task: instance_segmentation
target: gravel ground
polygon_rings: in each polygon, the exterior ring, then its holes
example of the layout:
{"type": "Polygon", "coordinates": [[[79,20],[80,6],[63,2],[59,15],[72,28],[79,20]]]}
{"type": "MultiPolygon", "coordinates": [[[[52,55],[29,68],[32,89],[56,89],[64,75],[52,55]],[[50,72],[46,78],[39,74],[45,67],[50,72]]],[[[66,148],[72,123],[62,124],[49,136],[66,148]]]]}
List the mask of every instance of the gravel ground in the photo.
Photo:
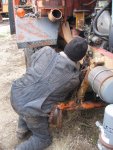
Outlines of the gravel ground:
{"type": "MultiPolygon", "coordinates": [[[[25,66],[24,55],[23,50],[18,50],[16,43],[16,40],[15,35],[11,36],[9,32],[9,28],[8,21],[4,23],[0,24],[0,150],[13,150],[13,149],[18,143],[16,136],[17,121],[18,117],[16,113],[13,110],[10,104],[10,93],[11,85],[12,81],[18,78],[24,73],[25,73],[25,66]]],[[[95,121],[102,118],[103,114],[103,110],[90,110],[92,111],[73,112],[69,113],[67,119],[64,119],[63,127],[61,130],[55,129],[52,130],[53,137],[53,144],[47,149],[50,150],[97,150],[96,146],[96,142],[98,137],[98,130],[95,126],[95,121]]]]}

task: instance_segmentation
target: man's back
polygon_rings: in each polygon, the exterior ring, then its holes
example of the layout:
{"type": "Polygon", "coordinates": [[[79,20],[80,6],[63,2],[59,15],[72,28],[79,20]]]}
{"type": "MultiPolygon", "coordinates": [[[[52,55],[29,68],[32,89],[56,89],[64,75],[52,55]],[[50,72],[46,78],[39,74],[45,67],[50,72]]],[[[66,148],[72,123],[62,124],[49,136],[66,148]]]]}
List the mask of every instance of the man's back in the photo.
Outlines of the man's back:
{"type": "MultiPolygon", "coordinates": [[[[48,47],[44,47],[32,56],[32,60],[31,67],[29,68],[24,76],[13,83],[12,88],[12,99],[11,97],[12,104],[14,108],[17,112],[19,114],[29,116],[35,116],[40,115],[42,116],[46,114],[43,112],[48,112],[48,108],[47,111],[44,108],[42,111],[42,107],[45,103],[47,99],[52,100],[53,104],[57,102],[58,101],[65,100],[66,97],[68,93],[78,85],[79,81],[79,74],[74,65],[69,59],[62,56],[58,53],[55,52],[52,48],[48,47]]],[[[46,105],[44,106],[47,106],[47,102],[46,105]]]]}

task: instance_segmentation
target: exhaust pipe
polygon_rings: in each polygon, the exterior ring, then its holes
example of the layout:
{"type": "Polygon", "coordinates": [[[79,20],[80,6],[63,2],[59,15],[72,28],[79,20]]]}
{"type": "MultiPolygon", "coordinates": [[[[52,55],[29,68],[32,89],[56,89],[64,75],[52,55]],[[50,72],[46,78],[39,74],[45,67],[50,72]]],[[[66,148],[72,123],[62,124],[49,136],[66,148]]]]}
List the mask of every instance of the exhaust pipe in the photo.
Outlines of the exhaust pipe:
{"type": "Polygon", "coordinates": [[[53,9],[49,12],[48,17],[51,22],[55,22],[61,19],[62,17],[62,12],[58,9],[53,9]]]}

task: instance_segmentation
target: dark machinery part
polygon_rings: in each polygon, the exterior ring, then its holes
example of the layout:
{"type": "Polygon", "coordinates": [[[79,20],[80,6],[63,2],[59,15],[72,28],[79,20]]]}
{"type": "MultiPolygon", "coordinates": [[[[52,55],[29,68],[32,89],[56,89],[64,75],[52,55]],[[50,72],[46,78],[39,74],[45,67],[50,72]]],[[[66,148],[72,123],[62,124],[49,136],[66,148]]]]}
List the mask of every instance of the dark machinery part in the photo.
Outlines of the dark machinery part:
{"type": "Polygon", "coordinates": [[[14,17],[13,4],[13,0],[9,0],[8,2],[8,6],[9,16],[10,28],[10,32],[11,34],[15,34],[15,24],[14,17]]]}
{"type": "Polygon", "coordinates": [[[84,36],[87,38],[89,45],[97,47],[103,48],[109,51],[113,51],[111,50],[110,49],[111,46],[108,46],[112,44],[112,28],[110,31],[111,21],[111,0],[110,2],[103,0],[98,0],[94,9],[93,13],[87,17],[85,17],[85,21],[84,36]]]}
{"type": "MultiPolygon", "coordinates": [[[[109,37],[109,51],[113,53],[113,3],[112,5],[112,23],[110,28],[109,37]]],[[[111,1],[113,2],[113,0],[111,1]]]]}
{"type": "Polygon", "coordinates": [[[27,0],[20,0],[20,3],[21,5],[25,5],[27,2],[27,0]]]}
{"type": "Polygon", "coordinates": [[[100,37],[107,37],[108,39],[109,34],[104,34],[100,33],[97,29],[97,21],[99,17],[103,12],[105,10],[107,9],[105,8],[108,8],[111,2],[109,3],[100,10],[97,14],[93,22],[93,30],[96,35],[100,37]]]}
{"type": "MultiPolygon", "coordinates": [[[[74,0],[50,0],[46,1],[42,0],[16,0],[14,1],[18,1],[15,11],[19,8],[23,8],[25,11],[25,15],[23,15],[23,19],[16,17],[16,30],[18,47],[21,48],[29,48],[29,44],[33,47],[37,48],[41,46],[50,45],[56,45],[57,40],[60,36],[64,39],[65,39],[62,34],[58,36],[58,32],[59,33],[63,34],[60,32],[61,28],[55,24],[60,24],[68,22],[69,26],[68,31],[70,32],[66,33],[65,31],[66,36],[68,36],[72,34],[72,38],[76,37],[77,36],[82,36],[82,37],[87,39],[89,44],[89,45],[103,48],[107,50],[113,51],[112,48],[112,40],[111,11],[111,1],[103,0],[82,0],[78,1],[74,0]],[[33,28],[34,30],[30,29],[33,28]],[[25,25],[28,24],[28,26],[25,25]]],[[[15,29],[12,27],[11,25],[11,29],[15,29]]],[[[12,0],[8,2],[10,3],[12,0]]],[[[12,26],[12,21],[11,24],[12,26]]]]}
{"type": "Polygon", "coordinates": [[[109,36],[109,51],[113,53],[113,24],[110,29],[109,36]]]}

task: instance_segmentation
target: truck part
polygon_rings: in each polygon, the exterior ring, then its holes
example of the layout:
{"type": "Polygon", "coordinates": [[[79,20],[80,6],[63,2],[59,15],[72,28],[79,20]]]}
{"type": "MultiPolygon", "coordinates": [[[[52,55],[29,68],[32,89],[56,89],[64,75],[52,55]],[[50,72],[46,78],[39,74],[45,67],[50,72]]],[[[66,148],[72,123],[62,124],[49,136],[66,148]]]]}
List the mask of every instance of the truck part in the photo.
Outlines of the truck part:
{"type": "Polygon", "coordinates": [[[112,16],[112,20],[111,23],[112,21],[109,34],[109,51],[113,52],[113,0],[112,1],[112,13],[111,18],[112,16]]]}
{"type": "Polygon", "coordinates": [[[58,9],[54,9],[50,11],[48,15],[49,20],[53,22],[55,22],[61,19],[62,17],[62,12],[58,9]]]}
{"type": "Polygon", "coordinates": [[[110,34],[106,34],[100,33],[97,29],[97,21],[100,16],[106,9],[107,7],[108,9],[108,7],[111,3],[112,2],[109,3],[102,8],[97,14],[93,22],[93,29],[94,33],[100,37],[108,37],[109,35],[110,34]]]}
{"type": "Polygon", "coordinates": [[[48,45],[56,45],[57,43],[58,34],[59,24],[60,26],[59,22],[54,23],[50,21],[47,17],[38,18],[27,17],[21,18],[17,16],[16,15],[15,23],[17,28],[16,32],[17,42],[19,48],[35,48],[48,45]]]}
{"type": "Polygon", "coordinates": [[[8,16],[8,0],[0,0],[0,22],[3,22],[3,16],[8,16]]]}
{"type": "Polygon", "coordinates": [[[83,80],[77,93],[77,100],[80,101],[81,104],[84,100],[85,95],[87,90],[89,87],[89,83],[87,79],[88,79],[88,76],[90,69],[89,67],[88,69],[83,80]]]}
{"type": "Polygon", "coordinates": [[[113,53],[113,25],[111,25],[109,35],[109,51],[113,53]]]}
{"type": "Polygon", "coordinates": [[[16,11],[17,16],[22,18],[23,17],[25,16],[25,10],[22,8],[18,8],[16,11]]]}
{"type": "Polygon", "coordinates": [[[63,127],[62,126],[63,113],[68,112],[66,111],[84,110],[88,109],[87,110],[96,108],[105,107],[106,105],[105,103],[101,102],[96,102],[95,100],[93,101],[89,101],[81,103],[82,104],[76,103],[76,101],[74,100],[72,100],[66,103],[61,103],[54,107],[51,112],[49,116],[49,122],[52,127],[56,127],[57,126],[59,128],[63,127]]]}
{"type": "Polygon", "coordinates": [[[97,21],[97,27],[99,32],[103,34],[109,34],[109,31],[111,23],[111,18],[110,14],[108,10],[105,10],[99,17],[97,21]]]}
{"type": "Polygon", "coordinates": [[[0,4],[1,2],[2,4],[2,13],[8,13],[8,0],[1,0],[0,4]]]}
{"type": "Polygon", "coordinates": [[[15,34],[15,22],[14,17],[13,4],[13,0],[9,0],[8,2],[8,6],[9,16],[10,28],[10,32],[11,34],[15,34]]]}
{"type": "MultiPolygon", "coordinates": [[[[64,12],[64,5],[65,1],[63,0],[50,0],[46,1],[42,0],[37,0],[37,4],[34,5],[37,7],[39,14],[40,12],[41,17],[47,17],[48,13],[50,13],[51,10],[57,9],[61,11],[62,12],[64,12]]],[[[56,10],[55,13],[56,15],[56,10]]]]}
{"type": "Polygon", "coordinates": [[[92,71],[91,70],[88,76],[88,80],[94,92],[96,92],[102,100],[108,103],[113,103],[113,90],[112,92],[113,86],[113,72],[111,71],[112,69],[111,70],[106,68],[103,66],[97,66],[99,67],[95,67],[92,71]]]}
{"type": "Polygon", "coordinates": [[[74,10],[74,15],[76,19],[76,29],[82,31],[84,30],[85,20],[85,14],[90,11],[86,10],[74,10]]]}
{"type": "Polygon", "coordinates": [[[3,20],[2,19],[2,15],[0,13],[0,24],[3,20]]]}
{"type": "Polygon", "coordinates": [[[113,54],[110,52],[106,50],[101,48],[91,47],[90,46],[90,50],[92,50],[93,54],[93,58],[97,58],[98,56],[98,59],[102,59],[103,62],[104,60],[104,66],[109,69],[113,68],[113,54]]]}
{"type": "Polygon", "coordinates": [[[100,133],[98,143],[98,149],[101,150],[113,150],[113,104],[109,105],[105,108],[104,116],[103,125],[102,125],[98,122],[96,122],[97,127],[99,127],[100,131],[100,133]]]}

